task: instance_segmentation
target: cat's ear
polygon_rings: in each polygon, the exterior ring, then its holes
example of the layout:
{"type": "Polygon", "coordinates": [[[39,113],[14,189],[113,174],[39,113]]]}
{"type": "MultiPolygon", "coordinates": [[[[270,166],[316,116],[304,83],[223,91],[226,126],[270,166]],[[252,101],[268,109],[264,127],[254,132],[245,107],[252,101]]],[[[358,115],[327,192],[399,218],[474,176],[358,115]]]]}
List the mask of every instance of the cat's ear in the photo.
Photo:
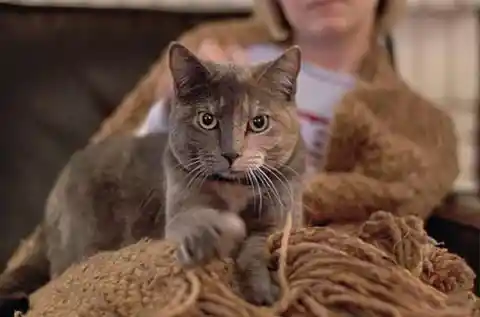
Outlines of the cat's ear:
{"type": "Polygon", "coordinates": [[[172,42],[169,47],[168,51],[169,61],[169,66],[173,81],[175,92],[178,95],[183,95],[187,94],[197,87],[203,85],[208,81],[210,74],[209,70],[206,67],[193,53],[184,46],[177,42],[172,42]]]}
{"type": "Polygon", "coordinates": [[[297,79],[301,66],[301,52],[298,46],[292,46],[276,59],[263,65],[255,72],[257,79],[260,83],[263,83],[271,89],[285,96],[289,100],[294,99],[296,93],[297,79]]]}

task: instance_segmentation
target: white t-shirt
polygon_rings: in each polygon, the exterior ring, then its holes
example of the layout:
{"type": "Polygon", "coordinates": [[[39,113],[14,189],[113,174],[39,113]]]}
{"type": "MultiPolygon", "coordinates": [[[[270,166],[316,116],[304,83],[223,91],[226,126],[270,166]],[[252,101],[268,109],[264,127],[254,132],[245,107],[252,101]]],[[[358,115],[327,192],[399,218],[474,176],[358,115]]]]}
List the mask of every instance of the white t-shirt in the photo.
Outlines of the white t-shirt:
{"type": "MultiPolygon", "coordinates": [[[[296,97],[297,101],[299,118],[301,123],[301,133],[306,145],[308,151],[307,166],[308,170],[313,171],[319,166],[324,155],[326,145],[328,141],[330,123],[334,115],[334,108],[340,101],[344,94],[353,88],[355,84],[355,77],[348,74],[335,72],[323,69],[304,61],[298,77],[298,84],[296,97]]],[[[161,99],[151,109],[146,119],[137,132],[137,135],[143,135],[154,132],[167,132],[167,115],[161,99]]],[[[253,45],[247,49],[247,55],[251,63],[259,63],[275,59],[283,53],[281,49],[272,44],[253,45]]]]}

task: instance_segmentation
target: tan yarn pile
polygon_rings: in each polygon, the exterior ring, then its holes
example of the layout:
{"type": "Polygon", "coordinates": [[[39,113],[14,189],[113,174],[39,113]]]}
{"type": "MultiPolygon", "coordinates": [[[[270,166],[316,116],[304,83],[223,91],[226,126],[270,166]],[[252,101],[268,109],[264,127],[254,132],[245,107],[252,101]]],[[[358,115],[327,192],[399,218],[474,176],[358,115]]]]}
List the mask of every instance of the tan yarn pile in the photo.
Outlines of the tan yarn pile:
{"type": "Polygon", "coordinates": [[[415,217],[397,218],[386,212],[377,212],[359,228],[356,235],[329,228],[309,228],[293,231],[289,235],[275,234],[269,241],[272,271],[276,271],[283,293],[281,299],[272,307],[258,307],[250,305],[241,299],[236,292],[235,274],[231,261],[216,261],[205,267],[190,271],[184,271],[174,262],[174,246],[164,241],[143,241],[115,252],[107,252],[94,256],[84,263],[73,267],[32,296],[33,308],[26,316],[46,316],[65,317],[69,316],[96,317],[104,316],[153,317],[193,316],[243,317],[304,316],[308,317],[341,316],[368,316],[457,317],[480,316],[475,309],[476,301],[470,290],[473,285],[474,274],[462,259],[436,246],[423,231],[423,222],[415,217]]]}

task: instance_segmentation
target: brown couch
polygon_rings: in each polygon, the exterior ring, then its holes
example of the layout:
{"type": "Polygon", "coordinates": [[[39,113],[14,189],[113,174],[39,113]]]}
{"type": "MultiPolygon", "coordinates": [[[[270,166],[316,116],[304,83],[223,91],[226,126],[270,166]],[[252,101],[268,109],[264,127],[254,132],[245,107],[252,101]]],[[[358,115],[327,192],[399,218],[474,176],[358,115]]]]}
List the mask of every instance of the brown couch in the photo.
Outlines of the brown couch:
{"type": "MultiPolygon", "coordinates": [[[[0,98],[0,150],[2,154],[0,164],[0,270],[20,239],[30,232],[41,218],[45,198],[60,169],[75,150],[85,145],[89,137],[97,128],[100,123],[115,107],[167,44],[185,30],[202,21],[229,17],[233,14],[189,14],[152,11],[28,8],[0,4],[1,89],[0,98]]],[[[463,215],[466,208],[452,194],[438,216],[433,217],[427,224],[428,231],[439,241],[444,241],[448,247],[466,258],[479,273],[480,225],[478,209],[475,217],[463,215]]]]}

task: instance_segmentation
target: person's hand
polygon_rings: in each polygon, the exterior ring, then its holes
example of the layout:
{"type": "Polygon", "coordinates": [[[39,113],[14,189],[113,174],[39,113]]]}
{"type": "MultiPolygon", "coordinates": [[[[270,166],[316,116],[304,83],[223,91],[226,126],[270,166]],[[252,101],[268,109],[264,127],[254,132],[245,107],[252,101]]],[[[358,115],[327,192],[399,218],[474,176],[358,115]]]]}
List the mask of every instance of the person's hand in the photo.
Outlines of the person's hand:
{"type": "Polygon", "coordinates": [[[246,55],[243,49],[237,45],[231,45],[226,48],[222,48],[219,44],[214,41],[210,39],[206,39],[200,44],[199,49],[197,53],[199,58],[206,60],[209,60],[220,63],[225,62],[240,64],[245,64],[247,61],[246,55]]]}

